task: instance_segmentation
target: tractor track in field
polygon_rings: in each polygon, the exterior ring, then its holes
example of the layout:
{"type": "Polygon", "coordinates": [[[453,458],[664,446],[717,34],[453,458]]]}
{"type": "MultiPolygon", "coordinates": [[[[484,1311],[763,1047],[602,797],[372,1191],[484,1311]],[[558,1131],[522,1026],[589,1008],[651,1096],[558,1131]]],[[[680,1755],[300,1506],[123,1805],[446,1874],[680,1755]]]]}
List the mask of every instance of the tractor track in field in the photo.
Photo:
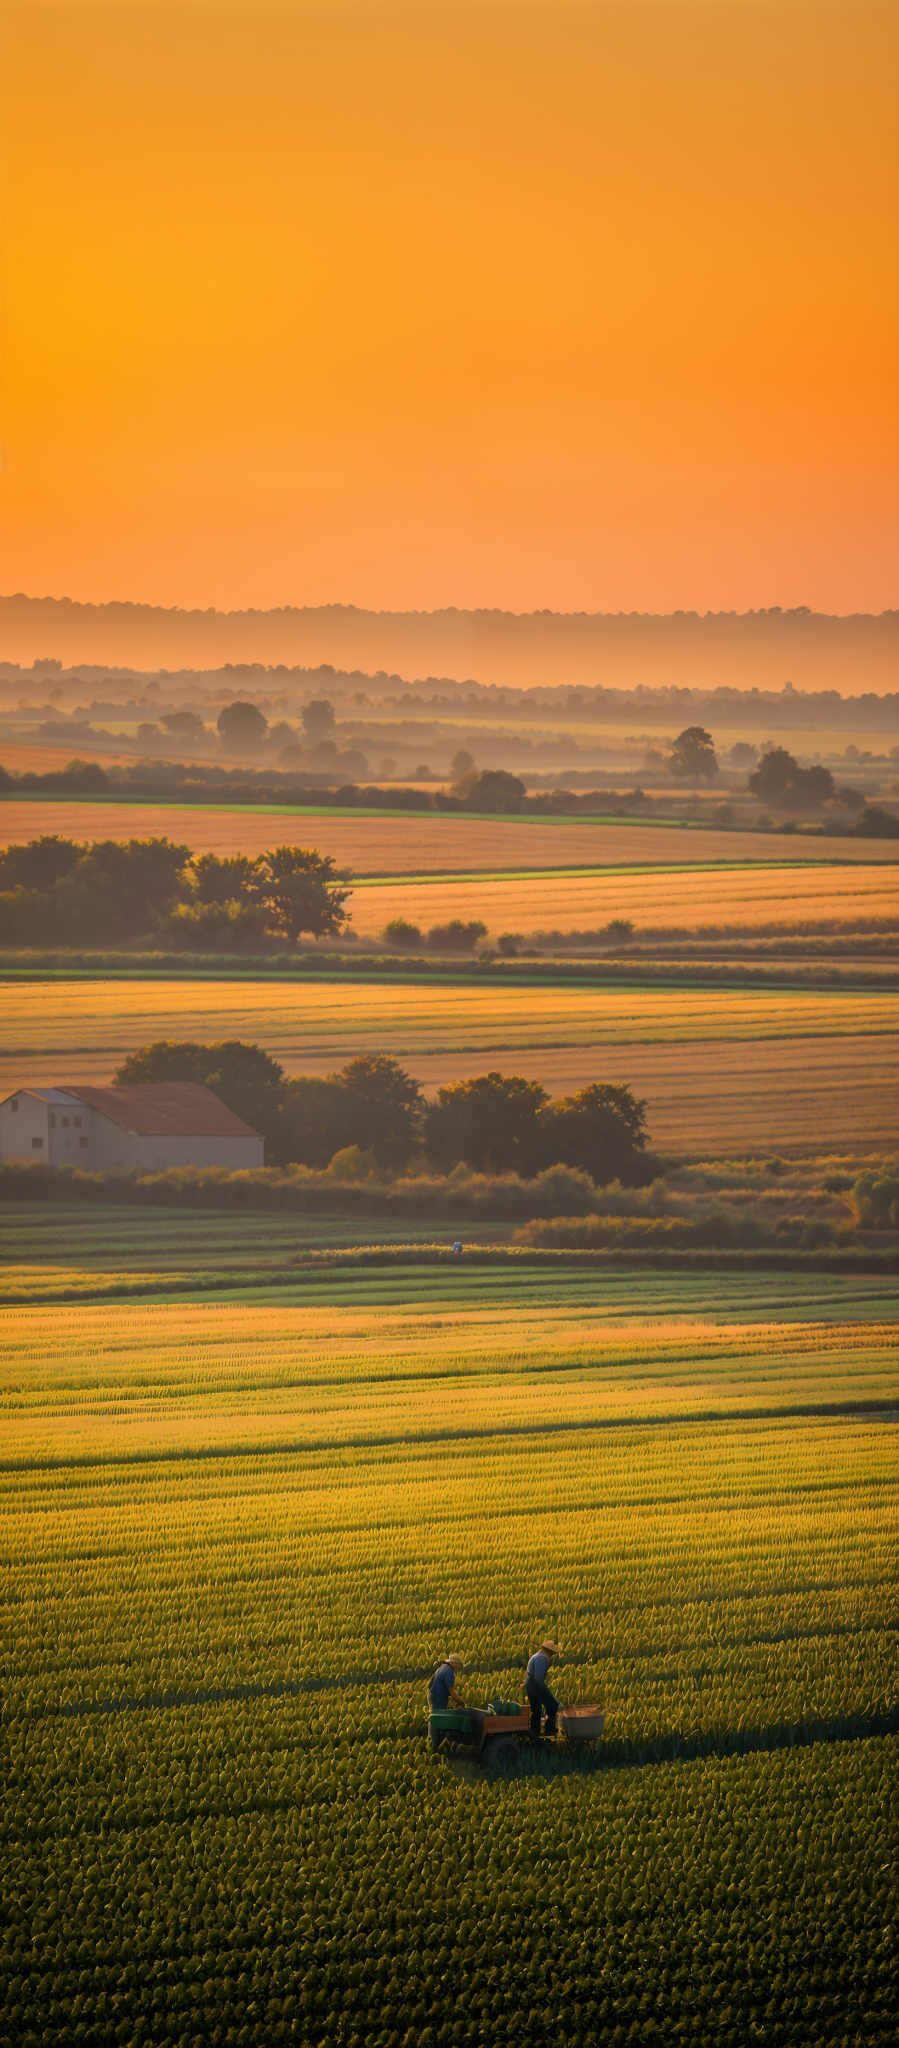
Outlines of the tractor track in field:
{"type": "Polygon", "coordinates": [[[119,1471],[130,1467],[317,1456],[328,1452],[367,1451],[400,1448],[410,1451],[419,1446],[606,1433],[610,1431],[682,1428],[695,1425],[824,1419],[842,1419],[848,1422],[879,1420],[886,1424],[899,1419],[899,1399],[872,1398],[859,1400],[775,1405],[657,1412],[651,1415],[616,1415],[493,1426],[441,1429],[411,1433],[407,1431],[334,1438],[302,1438],[261,1444],[231,1443],[219,1446],[151,1448],[124,1453],[77,1453],[67,1457],[45,1456],[0,1460],[0,1474],[11,1475],[98,1470],[119,1471]]]}

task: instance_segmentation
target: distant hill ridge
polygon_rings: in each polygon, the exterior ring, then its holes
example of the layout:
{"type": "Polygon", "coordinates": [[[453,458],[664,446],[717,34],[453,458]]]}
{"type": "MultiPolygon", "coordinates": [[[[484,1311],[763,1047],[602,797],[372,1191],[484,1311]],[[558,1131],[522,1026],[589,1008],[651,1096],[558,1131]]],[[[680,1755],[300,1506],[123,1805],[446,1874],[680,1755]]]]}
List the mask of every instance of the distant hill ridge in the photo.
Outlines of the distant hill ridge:
{"type": "Polygon", "coordinates": [[[29,663],[39,658],[126,665],[134,668],[216,667],[226,661],[334,666],[415,677],[451,677],[519,687],[536,684],[706,687],[832,689],[848,696],[895,689],[899,680],[899,613],[833,615],[773,607],[745,613],[514,613],[498,610],[372,611],[345,604],[234,610],[168,608],[125,601],[98,604],[20,594],[0,596],[0,660],[29,663]]]}

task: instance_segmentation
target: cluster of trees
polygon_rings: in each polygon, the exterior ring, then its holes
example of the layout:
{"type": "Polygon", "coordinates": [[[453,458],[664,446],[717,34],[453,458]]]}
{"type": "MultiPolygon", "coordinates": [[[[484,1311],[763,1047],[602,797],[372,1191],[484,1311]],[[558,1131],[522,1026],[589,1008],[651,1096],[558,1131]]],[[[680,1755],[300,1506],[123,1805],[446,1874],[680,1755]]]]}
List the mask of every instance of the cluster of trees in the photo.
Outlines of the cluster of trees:
{"type": "Polygon", "coordinates": [[[8,848],[0,856],[0,945],[80,942],[93,944],[155,936],[194,947],[241,945],[276,935],[293,943],[305,932],[317,937],[338,934],[349,920],[344,905],[350,890],[340,886],[334,861],[312,849],[281,845],[253,859],[245,857],[192,856],[191,849],[163,838],[98,841],[83,845],[54,834],[8,848]]]}
{"type": "Polygon", "coordinates": [[[836,794],[833,774],[825,767],[817,764],[804,769],[785,748],[778,746],[768,749],[748,778],[748,788],[763,801],[787,809],[813,809],[829,801],[836,794]]]}
{"type": "Polygon", "coordinates": [[[487,935],[487,926],[480,920],[451,919],[447,923],[434,925],[425,933],[417,924],[397,916],[384,927],[382,937],[397,951],[418,952],[424,947],[435,952],[471,951],[487,935]]]}
{"type": "Polygon", "coordinates": [[[357,1166],[394,1173],[416,1160],[446,1174],[461,1165],[486,1174],[514,1173],[529,1179],[555,1164],[580,1169],[600,1185],[615,1180],[643,1182],[652,1178],[657,1164],[647,1152],[646,1107],[626,1086],[594,1083],[567,1098],[551,1101],[541,1084],[518,1076],[492,1072],[438,1088],[435,1100],[427,1101],[416,1081],[390,1055],[361,1054],[327,1077],[303,1076],[288,1080],[280,1064],[258,1046],[237,1040],[211,1044],[159,1040],[130,1056],[116,1074],[117,1083],[140,1083],[179,1080],[202,1082],[265,1138],[270,1161],[324,1167],[352,1151],[357,1166]]]}
{"type": "MultiPolygon", "coordinates": [[[[369,765],[364,753],[357,747],[339,747],[335,710],[328,699],[311,699],[301,710],[301,730],[283,720],[270,724],[266,714],[251,700],[237,699],[221,708],[216,723],[216,729],[224,750],[242,760],[266,753],[274,753],[282,767],[291,768],[307,764],[345,777],[369,774],[369,765]]],[[[147,735],[139,728],[137,738],[147,745],[147,735]]]]}

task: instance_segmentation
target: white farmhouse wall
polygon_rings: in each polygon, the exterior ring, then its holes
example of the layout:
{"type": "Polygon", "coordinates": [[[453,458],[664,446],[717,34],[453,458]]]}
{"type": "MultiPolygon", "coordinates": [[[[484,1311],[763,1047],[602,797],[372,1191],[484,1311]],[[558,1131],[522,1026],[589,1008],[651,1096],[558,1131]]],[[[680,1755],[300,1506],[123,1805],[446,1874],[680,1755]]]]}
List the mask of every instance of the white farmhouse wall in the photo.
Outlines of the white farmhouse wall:
{"type": "Polygon", "coordinates": [[[39,1098],[22,1091],[0,1105],[0,1157],[12,1160],[40,1160],[49,1163],[49,1130],[47,1105],[39,1098]]]}
{"type": "Polygon", "coordinates": [[[99,1171],[134,1170],[149,1172],[185,1166],[218,1167],[233,1171],[264,1166],[264,1140],[257,1135],[165,1134],[137,1134],[126,1129],[91,1105],[76,1100],[48,1100],[24,1090],[0,1105],[0,1159],[41,1161],[54,1167],[99,1171]]]}
{"type": "Polygon", "coordinates": [[[84,1169],[90,1164],[92,1112],[74,1101],[67,1107],[59,1102],[47,1104],[49,1131],[49,1161],[55,1167],[80,1167],[84,1169]]]}

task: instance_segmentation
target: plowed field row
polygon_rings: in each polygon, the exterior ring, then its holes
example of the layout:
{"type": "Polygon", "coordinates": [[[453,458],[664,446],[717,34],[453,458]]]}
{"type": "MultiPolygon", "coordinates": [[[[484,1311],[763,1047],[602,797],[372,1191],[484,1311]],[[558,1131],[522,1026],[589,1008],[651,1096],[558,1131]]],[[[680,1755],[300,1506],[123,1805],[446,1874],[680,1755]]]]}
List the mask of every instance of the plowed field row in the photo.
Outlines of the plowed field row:
{"type": "Polygon", "coordinates": [[[313,845],[355,873],[390,876],[434,870],[438,872],[693,862],[800,860],[897,864],[897,842],[691,828],[662,824],[595,824],[559,819],[486,819],[448,815],[363,817],[329,810],[300,811],[293,807],[252,809],[196,805],[9,800],[0,803],[0,844],[17,843],[54,832],[78,840],[164,836],[200,852],[256,854],[282,842],[313,845]]]}

